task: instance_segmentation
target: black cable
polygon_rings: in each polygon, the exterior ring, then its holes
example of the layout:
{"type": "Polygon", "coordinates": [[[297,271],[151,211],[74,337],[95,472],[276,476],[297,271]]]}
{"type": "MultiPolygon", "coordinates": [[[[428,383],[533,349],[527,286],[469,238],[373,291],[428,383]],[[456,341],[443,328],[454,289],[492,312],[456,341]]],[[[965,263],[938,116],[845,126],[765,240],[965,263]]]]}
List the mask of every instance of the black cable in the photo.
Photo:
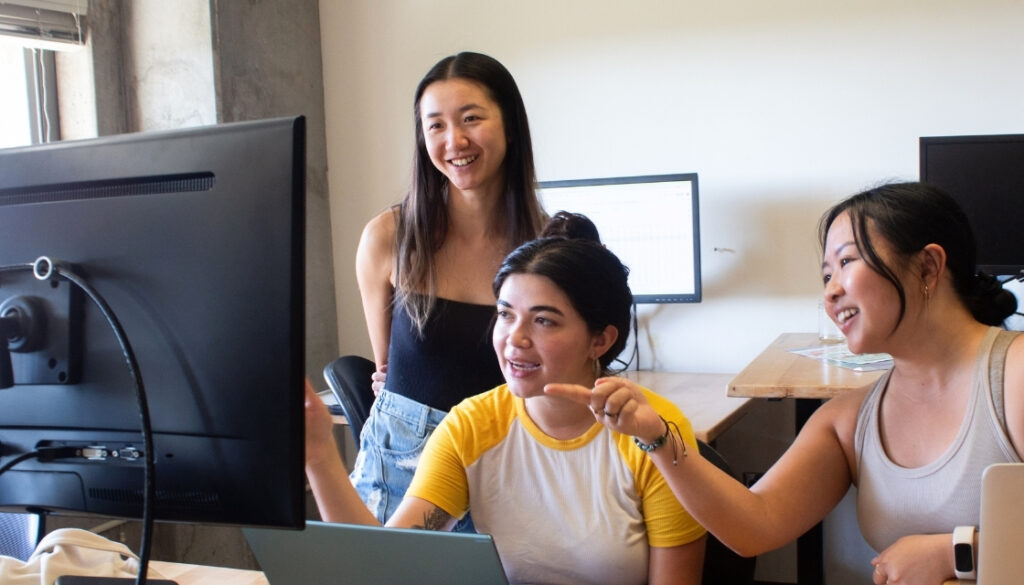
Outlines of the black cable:
{"type": "MultiPolygon", "coordinates": [[[[145,585],[152,542],[153,516],[153,505],[155,498],[155,465],[151,423],[145,389],[134,352],[119,321],[102,296],[93,287],[63,264],[42,256],[31,264],[3,267],[0,271],[29,268],[39,280],[46,280],[60,276],[77,286],[88,296],[99,309],[112,329],[119,343],[129,371],[134,383],[144,445],[144,468],[143,523],[139,559],[139,570],[136,580],[136,585],[145,585]]],[[[25,458],[26,453],[5,466],[4,470],[25,458]]],[[[33,452],[30,456],[37,456],[39,452],[33,452]]]]}
{"type": "Polygon", "coordinates": [[[634,345],[634,350],[632,359],[636,360],[635,368],[637,372],[640,370],[639,341],[638,335],[639,335],[638,323],[639,317],[637,311],[639,311],[635,302],[632,307],[633,313],[633,323],[634,345]]]}
{"type": "Polygon", "coordinates": [[[148,409],[148,403],[140,371],[133,351],[121,324],[102,296],[83,279],[59,264],[53,264],[56,272],[83,290],[98,307],[114,331],[134,382],[143,437],[144,449],[144,482],[142,542],[140,546],[139,569],[135,585],[145,585],[151,548],[153,524],[153,503],[155,499],[155,466],[151,422],[148,409]]]}
{"type": "Polygon", "coordinates": [[[39,451],[32,451],[30,452],[24,453],[14,458],[10,461],[2,466],[0,466],[0,475],[1,475],[19,463],[24,461],[35,457],[39,455],[39,451]]]}

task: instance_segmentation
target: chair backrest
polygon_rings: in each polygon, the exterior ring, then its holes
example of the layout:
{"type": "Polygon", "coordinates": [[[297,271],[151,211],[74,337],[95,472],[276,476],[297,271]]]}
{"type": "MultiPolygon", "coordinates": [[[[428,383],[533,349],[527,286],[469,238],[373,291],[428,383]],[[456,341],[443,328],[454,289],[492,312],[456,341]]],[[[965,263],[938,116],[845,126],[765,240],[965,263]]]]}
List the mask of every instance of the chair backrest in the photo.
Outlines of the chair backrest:
{"type": "Polygon", "coordinates": [[[375,397],[372,390],[371,376],[376,369],[375,362],[364,357],[355,355],[347,355],[336,358],[324,367],[324,377],[342,408],[357,446],[363,425],[368,415],[375,397]]]}
{"type": "Polygon", "coordinates": [[[43,524],[41,515],[32,513],[0,513],[0,555],[12,557],[25,561],[31,556],[42,536],[43,524]]]}
{"type": "MultiPolygon", "coordinates": [[[[710,533],[708,533],[703,571],[702,585],[751,585],[754,581],[754,574],[756,566],[756,557],[743,557],[728,548],[710,533]]],[[[736,476],[727,462],[714,448],[702,441],[698,440],[698,445],[701,456],[719,468],[735,478],[736,476]]]]}

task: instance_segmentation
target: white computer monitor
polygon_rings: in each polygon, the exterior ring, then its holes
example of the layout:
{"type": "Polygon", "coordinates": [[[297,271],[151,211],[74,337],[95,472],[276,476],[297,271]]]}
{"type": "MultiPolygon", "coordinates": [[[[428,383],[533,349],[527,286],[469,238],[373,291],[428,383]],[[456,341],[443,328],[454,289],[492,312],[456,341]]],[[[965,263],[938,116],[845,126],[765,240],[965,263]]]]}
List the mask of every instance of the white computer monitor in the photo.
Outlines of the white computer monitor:
{"type": "Polygon", "coordinates": [[[604,243],[630,269],[629,282],[635,303],[676,303],[701,302],[700,252],[697,173],[550,181],[541,182],[539,193],[545,209],[550,215],[562,210],[584,214],[594,222],[604,243]]]}

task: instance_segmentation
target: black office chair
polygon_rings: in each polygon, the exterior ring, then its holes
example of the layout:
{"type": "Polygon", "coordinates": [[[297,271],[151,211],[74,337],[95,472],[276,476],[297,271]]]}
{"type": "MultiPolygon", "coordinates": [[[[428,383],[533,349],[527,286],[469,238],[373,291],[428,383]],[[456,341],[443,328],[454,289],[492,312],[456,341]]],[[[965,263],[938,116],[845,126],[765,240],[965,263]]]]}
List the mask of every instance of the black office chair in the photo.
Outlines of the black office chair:
{"type": "Polygon", "coordinates": [[[376,371],[376,365],[372,360],[356,355],[347,355],[336,358],[324,367],[324,376],[342,409],[355,440],[355,444],[358,445],[361,431],[375,398],[372,389],[371,375],[376,371]]]}
{"type": "Polygon", "coordinates": [[[41,515],[33,513],[0,513],[0,555],[13,557],[25,562],[31,555],[44,534],[44,523],[41,515]]]}
{"type": "MultiPolygon", "coordinates": [[[[756,566],[756,557],[743,557],[728,548],[710,533],[708,533],[703,571],[702,585],[751,585],[754,581],[754,574],[756,566]]],[[[728,463],[713,447],[702,441],[698,440],[698,444],[700,455],[725,472],[736,477],[728,463]]]]}

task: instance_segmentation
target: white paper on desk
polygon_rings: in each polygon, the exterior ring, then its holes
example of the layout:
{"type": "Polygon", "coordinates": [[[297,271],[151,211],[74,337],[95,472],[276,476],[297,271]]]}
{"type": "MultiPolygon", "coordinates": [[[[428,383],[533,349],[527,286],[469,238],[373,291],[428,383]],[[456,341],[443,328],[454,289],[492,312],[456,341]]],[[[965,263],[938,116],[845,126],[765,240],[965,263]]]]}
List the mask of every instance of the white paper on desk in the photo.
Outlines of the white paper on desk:
{"type": "Polygon", "coordinates": [[[871,371],[889,369],[893,364],[892,358],[889,354],[883,353],[857,354],[850,351],[846,343],[840,343],[791,349],[789,351],[807,357],[830,363],[838,366],[857,371],[871,371]]]}

